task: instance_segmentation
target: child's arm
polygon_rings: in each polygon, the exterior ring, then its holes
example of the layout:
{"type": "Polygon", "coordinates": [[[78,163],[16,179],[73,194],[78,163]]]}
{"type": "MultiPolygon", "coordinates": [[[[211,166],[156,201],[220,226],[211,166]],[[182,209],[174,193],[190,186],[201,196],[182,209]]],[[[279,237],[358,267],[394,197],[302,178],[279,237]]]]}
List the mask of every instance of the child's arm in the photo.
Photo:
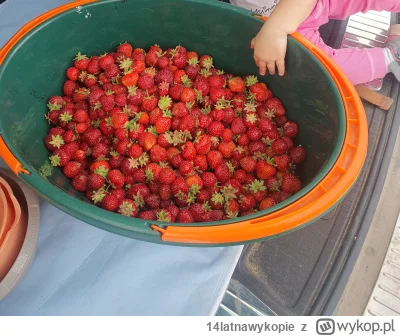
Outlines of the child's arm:
{"type": "Polygon", "coordinates": [[[315,5],[316,0],[281,0],[278,4],[267,20],[262,28],[255,38],[251,41],[251,46],[254,50],[254,58],[256,63],[259,68],[261,75],[265,75],[267,68],[271,75],[275,74],[277,66],[279,75],[283,75],[285,71],[285,58],[287,46],[287,35],[296,31],[299,26],[310,13],[315,5]]]}

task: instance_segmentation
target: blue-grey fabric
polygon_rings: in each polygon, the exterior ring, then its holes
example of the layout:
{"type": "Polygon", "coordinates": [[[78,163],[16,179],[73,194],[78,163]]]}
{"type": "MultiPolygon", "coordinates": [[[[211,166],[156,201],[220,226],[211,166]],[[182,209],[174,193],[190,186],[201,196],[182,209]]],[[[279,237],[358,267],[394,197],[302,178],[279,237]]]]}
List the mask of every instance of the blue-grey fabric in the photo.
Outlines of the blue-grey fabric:
{"type": "MultiPolygon", "coordinates": [[[[41,224],[37,252],[33,263],[27,274],[10,295],[0,302],[0,315],[214,315],[228,284],[243,247],[202,248],[163,246],[124,238],[98,229],[84,223],[62,212],[41,199],[41,224]]],[[[67,2],[62,0],[8,0],[0,5],[0,46],[4,44],[21,26],[41,13],[67,2]]],[[[0,165],[5,166],[1,159],[0,165]]]]}

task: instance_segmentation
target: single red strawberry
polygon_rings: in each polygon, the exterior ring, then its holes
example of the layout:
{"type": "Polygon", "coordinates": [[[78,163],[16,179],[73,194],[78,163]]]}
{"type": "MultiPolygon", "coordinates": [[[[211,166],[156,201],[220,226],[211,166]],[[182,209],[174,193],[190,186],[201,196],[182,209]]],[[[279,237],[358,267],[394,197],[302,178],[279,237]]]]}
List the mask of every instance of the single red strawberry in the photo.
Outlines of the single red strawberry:
{"type": "Polygon", "coordinates": [[[246,178],[247,173],[243,170],[241,169],[239,169],[235,171],[233,175],[233,178],[238,181],[238,182],[243,184],[244,182],[245,184],[246,178]]]}
{"type": "Polygon", "coordinates": [[[195,102],[196,100],[196,95],[195,91],[191,88],[187,87],[185,87],[182,91],[180,99],[181,99],[181,101],[186,103],[191,102],[195,102]]]}
{"type": "Polygon", "coordinates": [[[99,128],[103,134],[109,136],[113,135],[114,131],[114,129],[111,125],[111,118],[101,118],[99,128]]]}
{"type": "Polygon", "coordinates": [[[207,153],[207,160],[210,167],[214,169],[220,164],[223,162],[223,158],[222,153],[216,150],[211,150],[211,151],[207,153]]]}
{"type": "Polygon", "coordinates": [[[116,169],[109,171],[107,175],[107,178],[110,184],[116,189],[121,188],[123,187],[125,183],[125,179],[124,175],[120,170],[116,169]]]}
{"type": "Polygon", "coordinates": [[[292,121],[289,121],[284,124],[283,129],[284,135],[290,138],[295,138],[298,133],[299,128],[297,123],[292,121]]]}
{"type": "Polygon", "coordinates": [[[209,135],[217,137],[222,136],[223,133],[225,129],[224,125],[219,121],[214,121],[209,125],[208,130],[209,135]]]}
{"type": "Polygon", "coordinates": [[[256,174],[259,179],[264,180],[265,180],[275,175],[276,173],[276,168],[272,165],[269,163],[265,161],[258,161],[257,163],[256,170],[256,174]]]}
{"type": "Polygon", "coordinates": [[[150,194],[144,198],[145,202],[150,208],[155,209],[159,208],[160,204],[160,200],[161,201],[159,196],[154,194],[150,194]]]}
{"type": "Polygon", "coordinates": [[[90,88],[94,87],[97,83],[97,79],[96,76],[90,74],[86,76],[84,80],[84,85],[89,88],[90,88]]]}
{"type": "Polygon", "coordinates": [[[276,203],[274,198],[270,197],[269,197],[262,200],[259,206],[259,210],[261,211],[269,208],[275,205],[276,203]]]}
{"type": "Polygon", "coordinates": [[[70,161],[71,157],[70,153],[69,153],[64,149],[56,149],[49,158],[52,165],[55,166],[63,167],[70,161]]]}
{"type": "Polygon", "coordinates": [[[77,141],[73,141],[73,142],[67,144],[66,143],[64,147],[61,148],[63,149],[72,157],[79,148],[80,145],[79,144],[77,141]]]}
{"type": "Polygon", "coordinates": [[[177,102],[179,103],[174,104],[172,108],[172,114],[173,116],[178,118],[182,118],[189,114],[189,111],[185,103],[181,102],[177,102]]]}
{"type": "Polygon", "coordinates": [[[123,112],[119,112],[112,115],[111,119],[111,123],[112,127],[116,129],[125,127],[125,126],[129,120],[129,118],[127,114],[123,112]]]}
{"type": "Polygon", "coordinates": [[[228,83],[229,88],[232,92],[239,93],[245,90],[245,84],[244,80],[240,77],[234,77],[230,79],[229,78],[228,83]]]}
{"type": "Polygon", "coordinates": [[[178,53],[174,55],[173,60],[173,65],[174,65],[180,69],[184,69],[187,63],[186,56],[186,55],[182,53],[178,53]]]}
{"type": "Polygon", "coordinates": [[[143,100],[142,105],[142,109],[148,112],[150,112],[156,108],[158,104],[158,100],[156,96],[152,95],[146,95],[143,100]]]}
{"type": "Polygon", "coordinates": [[[177,178],[172,182],[171,187],[171,191],[174,196],[178,195],[179,193],[182,194],[187,194],[189,191],[189,187],[186,182],[183,178],[177,178]]]}
{"type": "Polygon", "coordinates": [[[78,88],[73,94],[73,101],[77,103],[81,101],[86,100],[88,98],[89,94],[90,91],[86,88],[78,88]]]}
{"type": "Polygon", "coordinates": [[[226,163],[224,162],[216,166],[216,167],[214,171],[215,176],[216,176],[218,181],[219,181],[222,183],[229,181],[231,176],[230,171],[226,163]]]}
{"type": "Polygon", "coordinates": [[[270,98],[264,103],[264,107],[265,107],[270,115],[273,116],[277,117],[285,115],[286,112],[283,106],[281,101],[277,98],[270,98]]]}
{"type": "Polygon", "coordinates": [[[135,159],[139,158],[142,155],[143,151],[142,147],[140,145],[136,144],[132,144],[129,149],[128,152],[128,156],[129,156],[135,159]]]}
{"type": "Polygon", "coordinates": [[[93,173],[99,174],[105,177],[107,176],[109,169],[110,171],[110,166],[108,162],[104,160],[98,160],[100,161],[96,161],[90,165],[90,172],[93,173]]]}
{"type": "Polygon", "coordinates": [[[91,58],[86,70],[90,74],[98,74],[101,70],[99,64],[99,57],[95,56],[91,57],[91,58]]]}
{"type": "Polygon", "coordinates": [[[127,87],[134,87],[138,83],[139,77],[138,73],[133,71],[132,71],[123,75],[121,79],[121,83],[127,87]]]}
{"type": "Polygon", "coordinates": [[[249,143],[248,148],[249,152],[252,154],[260,153],[264,153],[266,149],[266,147],[264,143],[260,140],[256,140],[249,143]]]}
{"type": "Polygon", "coordinates": [[[291,174],[287,173],[284,173],[282,177],[281,185],[281,189],[283,192],[287,192],[291,194],[294,194],[301,190],[302,186],[302,184],[299,178],[291,174]]]}
{"type": "Polygon", "coordinates": [[[133,200],[128,199],[124,199],[120,201],[118,207],[118,213],[124,216],[132,217],[136,217],[138,214],[138,209],[136,205],[133,200]]]}
{"type": "Polygon", "coordinates": [[[174,83],[174,74],[170,68],[166,68],[161,70],[155,75],[154,80],[154,81],[157,85],[163,83],[167,83],[171,85],[174,83]]]}
{"type": "Polygon", "coordinates": [[[288,149],[288,146],[286,141],[280,138],[280,139],[275,140],[272,145],[272,148],[275,153],[275,154],[280,155],[285,154],[288,149]]]}
{"type": "Polygon", "coordinates": [[[179,172],[184,176],[190,175],[194,172],[194,168],[192,162],[188,161],[182,161],[179,166],[179,172]]]}
{"type": "Polygon", "coordinates": [[[192,115],[188,115],[184,117],[183,117],[180,122],[178,128],[181,131],[187,131],[192,132],[196,124],[196,120],[194,116],[192,115]]]}
{"type": "Polygon", "coordinates": [[[214,75],[212,75],[207,78],[210,86],[211,88],[222,89],[225,85],[225,79],[222,75],[216,74],[214,75]]]}
{"type": "Polygon", "coordinates": [[[263,134],[261,130],[259,128],[255,127],[254,127],[250,129],[246,133],[249,139],[249,140],[254,141],[261,139],[263,134]]]}
{"type": "Polygon", "coordinates": [[[203,134],[195,140],[195,146],[197,154],[204,155],[208,153],[210,151],[211,147],[211,139],[209,135],[203,134]]]}
{"type": "Polygon", "coordinates": [[[134,198],[134,196],[140,197],[144,198],[143,199],[149,195],[150,195],[151,192],[149,188],[146,184],[142,183],[138,183],[138,184],[133,185],[129,190],[127,194],[128,198],[134,198]]]}
{"type": "Polygon", "coordinates": [[[139,135],[139,143],[143,148],[145,151],[149,151],[157,142],[157,139],[155,135],[149,132],[143,132],[143,133],[139,135]]]}
{"type": "Polygon", "coordinates": [[[127,139],[128,137],[128,133],[126,129],[124,128],[117,128],[114,133],[115,137],[119,140],[127,139]]]}
{"type": "Polygon", "coordinates": [[[128,148],[130,144],[130,142],[128,139],[124,139],[122,140],[116,141],[113,145],[114,150],[117,152],[121,155],[126,155],[128,148]]]}
{"type": "Polygon", "coordinates": [[[161,56],[157,61],[156,66],[161,69],[169,68],[171,66],[171,62],[169,58],[166,56],[161,56]]]}
{"type": "Polygon", "coordinates": [[[207,158],[206,155],[196,155],[195,159],[193,160],[193,164],[196,170],[200,172],[203,172],[207,170],[208,166],[207,158]]]}
{"type": "Polygon", "coordinates": [[[250,195],[241,195],[239,198],[239,208],[241,213],[246,212],[251,210],[254,208],[256,203],[255,200],[254,196],[250,195]]]}
{"type": "Polygon", "coordinates": [[[75,121],[79,123],[86,122],[89,118],[88,114],[85,110],[81,109],[77,109],[79,110],[76,110],[73,117],[75,121]]]}
{"type": "Polygon", "coordinates": [[[171,190],[171,185],[169,184],[161,184],[159,190],[159,194],[161,201],[165,201],[170,200],[173,196],[171,190]]]}
{"type": "Polygon", "coordinates": [[[277,176],[272,176],[266,180],[266,185],[269,191],[273,192],[275,191],[279,191],[280,189],[280,181],[277,176]]]}
{"type": "Polygon", "coordinates": [[[174,101],[178,101],[181,99],[182,93],[184,89],[184,87],[182,84],[178,83],[173,85],[172,85],[169,90],[169,95],[174,101]]]}
{"type": "Polygon", "coordinates": [[[274,157],[274,161],[278,170],[281,171],[288,171],[290,168],[290,164],[292,160],[289,155],[285,154],[277,156],[274,157]]]}
{"type": "Polygon", "coordinates": [[[225,99],[229,100],[226,96],[227,93],[226,90],[218,88],[213,88],[213,86],[210,90],[210,98],[213,103],[217,103],[219,100],[224,98],[225,99]]]}
{"type": "Polygon", "coordinates": [[[155,144],[150,150],[150,159],[152,162],[156,162],[156,163],[164,161],[167,159],[167,154],[166,149],[157,144],[155,144]]]}
{"type": "Polygon", "coordinates": [[[117,154],[119,155],[112,155],[109,161],[109,163],[112,169],[118,169],[120,168],[122,163],[124,159],[124,156],[117,154]]]}
{"type": "Polygon", "coordinates": [[[99,99],[100,102],[103,110],[107,112],[111,111],[115,105],[115,97],[112,93],[112,90],[108,95],[106,92],[106,95],[102,95],[99,99]]]}
{"type": "Polygon", "coordinates": [[[98,159],[102,158],[106,158],[108,157],[110,152],[110,148],[109,145],[108,145],[103,142],[99,142],[93,147],[92,152],[91,154],[93,158],[98,159]]]}
{"type": "Polygon", "coordinates": [[[223,142],[219,144],[218,149],[221,153],[224,158],[229,159],[232,157],[232,154],[234,150],[236,147],[235,143],[232,141],[228,142],[223,142]]]}
{"type": "Polygon", "coordinates": [[[121,72],[119,68],[116,64],[111,64],[107,66],[104,72],[105,76],[110,79],[117,77],[121,72]]]}
{"type": "Polygon", "coordinates": [[[214,187],[217,183],[217,178],[214,173],[210,172],[203,172],[201,176],[203,183],[203,184],[205,188],[209,188],[214,187]]]}
{"type": "Polygon", "coordinates": [[[79,51],[74,60],[74,65],[77,69],[82,70],[86,70],[87,67],[90,61],[87,57],[86,55],[82,55],[79,51]]]}
{"type": "Polygon", "coordinates": [[[272,121],[270,119],[264,118],[265,119],[261,119],[258,124],[259,129],[263,132],[268,132],[273,130],[274,128],[272,121]]]}
{"type": "Polygon", "coordinates": [[[210,91],[210,87],[209,83],[207,79],[201,76],[198,76],[195,81],[193,85],[193,88],[199,92],[201,93],[202,97],[208,96],[208,95],[210,91]]]}
{"type": "Polygon", "coordinates": [[[210,201],[211,199],[211,195],[209,191],[205,189],[204,189],[197,193],[196,198],[196,202],[199,203],[203,204],[210,201]]]}
{"type": "Polygon", "coordinates": [[[189,141],[188,142],[187,141],[183,147],[183,150],[182,155],[185,160],[193,161],[195,159],[196,155],[196,149],[193,143],[189,141]]]}
{"type": "Polygon", "coordinates": [[[153,221],[157,220],[157,218],[156,214],[154,210],[146,210],[139,213],[138,218],[149,221],[153,221]]]}
{"type": "Polygon", "coordinates": [[[80,174],[79,174],[75,176],[72,181],[72,185],[74,189],[81,192],[85,192],[87,189],[87,183],[88,177],[84,175],[80,174]]]}
{"type": "Polygon", "coordinates": [[[73,154],[72,159],[80,163],[86,159],[86,155],[85,151],[81,150],[78,150],[73,154]]]}
{"type": "Polygon", "coordinates": [[[250,173],[256,170],[257,162],[253,157],[248,156],[241,159],[240,160],[240,165],[244,171],[245,170],[248,173],[250,173]]]}
{"type": "Polygon", "coordinates": [[[242,134],[247,132],[247,128],[245,124],[244,123],[243,118],[239,117],[238,117],[233,120],[231,125],[231,129],[234,134],[242,134]]]}
{"type": "Polygon", "coordinates": [[[120,44],[117,49],[117,52],[125,56],[126,57],[131,57],[131,56],[133,49],[131,45],[129,43],[125,42],[125,43],[120,44]]]}
{"type": "Polygon", "coordinates": [[[160,171],[160,175],[159,177],[160,183],[165,184],[170,184],[176,179],[176,175],[174,171],[170,168],[164,168],[160,171]]]}
{"type": "Polygon", "coordinates": [[[198,75],[200,70],[200,66],[197,63],[197,61],[189,61],[187,66],[185,67],[185,71],[190,80],[194,80],[196,79],[198,75]]]}
{"type": "Polygon", "coordinates": [[[156,132],[159,134],[162,134],[168,131],[171,127],[172,122],[170,117],[166,117],[162,116],[156,120],[155,125],[156,132]]]}
{"type": "Polygon", "coordinates": [[[285,116],[287,115],[282,115],[284,116],[279,116],[275,117],[275,123],[277,127],[281,127],[285,125],[288,120],[289,119],[285,116]]]}
{"type": "Polygon", "coordinates": [[[70,161],[64,166],[63,171],[64,174],[67,178],[72,179],[79,173],[81,169],[81,164],[78,162],[74,161],[70,161]]]}
{"type": "Polygon", "coordinates": [[[87,183],[88,188],[92,190],[97,190],[103,187],[105,183],[105,179],[101,175],[92,173],[88,176],[87,183]]]}
{"type": "Polygon", "coordinates": [[[181,209],[176,219],[178,223],[193,223],[194,221],[194,219],[190,211],[186,209],[181,209]]]}
{"type": "Polygon", "coordinates": [[[200,190],[203,188],[203,184],[202,180],[199,175],[195,174],[190,176],[185,179],[187,186],[188,184],[189,190],[194,188],[193,187],[193,186],[197,186],[198,190],[200,190]]]}
{"type": "Polygon", "coordinates": [[[74,67],[71,67],[67,69],[66,74],[67,78],[72,81],[77,81],[79,79],[80,71],[78,68],[74,67]]]}
{"type": "Polygon", "coordinates": [[[154,84],[154,79],[151,75],[147,74],[142,74],[139,78],[137,83],[139,88],[143,90],[148,90],[154,87],[155,83],[154,84]]]}
{"type": "Polygon", "coordinates": [[[306,160],[307,156],[307,152],[304,147],[298,146],[296,147],[294,147],[290,152],[290,156],[294,163],[296,164],[300,164],[304,162],[306,160]]]}
{"type": "Polygon", "coordinates": [[[222,109],[218,110],[220,109],[215,109],[211,111],[211,115],[214,120],[217,121],[222,121],[224,118],[224,110],[222,109]]]}
{"type": "Polygon", "coordinates": [[[225,212],[227,217],[232,219],[238,217],[239,213],[240,207],[239,203],[235,200],[232,199],[225,203],[225,212]]]}
{"type": "Polygon", "coordinates": [[[117,209],[121,200],[120,200],[116,198],[110,194],[109,194],[104,197],[101,205],[103,209],[113,212],[117,209]]]}
{"type": "Polygon", "coordinates": [[[110,54],[106,54],[102,56],[98,59],[98,64],[101,69],[104,70],[109,66],[109,65],[114,64],[114,59],[110,54]]]}
{"type": "Polygon", "coordinates": [[[204,55],[200,57],[199,65],[203,68],[209,69],[213,67],[213,58],[211,56],[207,55],[204,55]]]}
{"type": "Polygon", "coordinates": [[[250,92],[254,95],[255,99],[259,102],[263,102],[271,98],[272,98],[272,96],[271,91],[268,90],[266,85],[263,83],[257,83],[250,86],[250,92]]]}

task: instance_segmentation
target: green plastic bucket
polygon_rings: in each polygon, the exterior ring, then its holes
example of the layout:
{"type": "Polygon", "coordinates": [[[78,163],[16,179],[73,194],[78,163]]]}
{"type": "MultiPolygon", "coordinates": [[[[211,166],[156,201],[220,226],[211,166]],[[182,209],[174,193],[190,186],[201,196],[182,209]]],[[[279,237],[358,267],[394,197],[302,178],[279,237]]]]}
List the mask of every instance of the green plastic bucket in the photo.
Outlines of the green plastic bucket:
{"type": "MultiPolygon", "coordinates": [[[[138,0],[132,1],[106,0],[76,6],[89,1],[79,1],[72,5],[64,6],[39,18],[19,32],[3,51],[3,61],[0,68],[0,131],[3,142],[2,155],[12,168],[17,161],[24,170],[19,176],[47,200],[62,210],[92,225],[124,236],[156,243],[221,245],[247,242],[265,238],[260,234],[251,239],[231,241],[188,240],[166,241],[151,224],[156,224],[163,228],[165,223],[149,223],[140,219],[128,218],[101,209],[87,202],[84,197],[73,189],[70,183],[57,168],[46,180],[37,172],[46,160],[49,154],[43,143],[49,127],[44,118],[48,97],[61,93],[65,70],[71,65],[71,57],[79,51],[87,55],[101,54],[115,48],[123,41],[128,41],[135,47],[146,48],[156,43],[163,48],[180,45],[199,53],[212,55],[216,66],[238,75],[258,74],[249,44],[263,23],[247,11],[220,2],[194,0],[188,1],[138,0]]],[[[276,213],[294,203],[299,202],[319,185],[335,165],[343,148],[346,135],[348,118],[346,114],[343,93],[327,69],[302,43],[290,36],[287,57],[287,73],[284,77],[268,76],[262,79],[278,98],[283,101],[289,118],[296,121],[301,128],[297,140],[309,151],[308,159],[299,173],[306,186],[297,194],[270,209],[248,216],[216,223],[202,223],[201,227],[222,226],[229,230],[230,225],[263,218],[272,213],[276,213]]],[[[183,228],[197,226],[201,224],[185,224],[183,228]]],[[[173,223],[178,227],[184,225],[173,223]]],[[[355,180],[357,174],[350,179],[355,180]]]]}

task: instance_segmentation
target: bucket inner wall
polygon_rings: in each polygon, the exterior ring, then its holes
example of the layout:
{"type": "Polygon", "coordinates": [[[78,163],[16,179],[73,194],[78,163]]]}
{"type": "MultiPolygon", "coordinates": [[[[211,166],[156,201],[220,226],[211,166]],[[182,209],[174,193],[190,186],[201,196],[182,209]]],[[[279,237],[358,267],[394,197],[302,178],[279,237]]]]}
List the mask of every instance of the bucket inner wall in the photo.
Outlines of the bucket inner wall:
{"type": "MultiPolygon", "coordinates": [[[[8,55],[0,68],[0,132],[12,152],[31,173],[31,177],[24,177],[37,190],[66,211],[73,212],[71,198],[63,194],[61,190],[86,202],[84,196],[75,191],[59,169],[55,169],[46,182],[36,173],[50,155],[42,142],[50,127],[43,116],[47,113],[46,103],[51,95],[61,95],[66,69],[72,64],[72,60],[78,52],[88,55],[99,55],[114,49],[122,42],[128,41],[135,47],[147,48],[156,43],[164,48],[182,45],[201,54],[207,54],[213,56],[215,66],[235,75],[258,74],[249,44],[262,25],[261,21],[253,18],[249,12],[215,1],[197,1],[129,0],[121,1],[109,0],[86,5],[79,9],[70,10],[48,20],[21,39],[8,55]],[[46,188],[50,183],[58,188],[51,188],[51,194],[46,188]]],[[[338,90],[328,73],[306,48],[290,37],[287,58],[287,72],[285,76],[268,76],[261,78],[279,99],[283,101],[289,119],[296,121],[301,128],[295,142],[302,144],[308,150],[308,159],[298,172],[305,185],[302,191],[281,204],[251,216],[256,217],[279,209],[299,198],[318,184],[335,163],[342,147],[345,131],[345,114],[342,100],[338,90]]],[[[123,222],[133,230],[142,220],[124,218],[90,205],[91,213],[110,225],[123,222]]],[[[227,223],[241,221],[245,217],[223,222],[227,223]]],[[[80,219],[86,219],[81,213],[80,219]]]]}

